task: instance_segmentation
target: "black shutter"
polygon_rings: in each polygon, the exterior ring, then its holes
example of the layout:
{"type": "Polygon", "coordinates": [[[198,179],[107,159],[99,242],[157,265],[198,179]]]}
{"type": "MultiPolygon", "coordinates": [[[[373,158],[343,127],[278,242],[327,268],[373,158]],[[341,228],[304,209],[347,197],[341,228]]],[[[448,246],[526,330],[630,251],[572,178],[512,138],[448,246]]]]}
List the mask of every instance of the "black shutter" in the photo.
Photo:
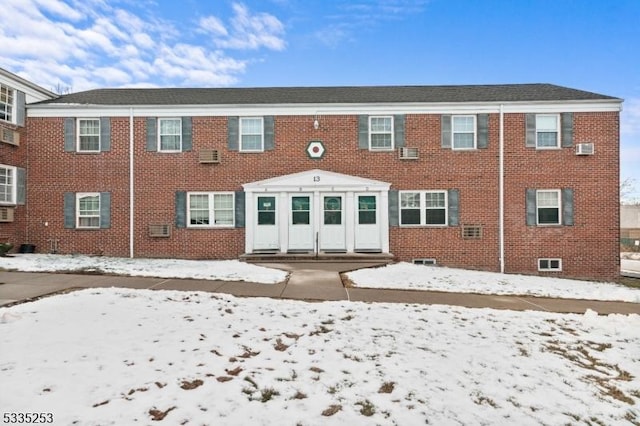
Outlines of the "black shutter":
{"type": "Polygon", "coordinates": [[[369,149],[369,115],[358,115],[358,149],[369,149]]]}
{"type": "Polygon", "coordinates": [[[182,120],[182,150],[183,152],[192,150],[192,117],[182,117],[181,122],[182,120]]]}
{"type": "Polygon", "coordinates": [[[104,152],[111,150],[111,132],[110,117],[100,117],[100,150],[104,152]]]}
{"type": "Polygon", "coordinates": [[[568,188],[564,188],[562,191],[562,221],[563,225],[570,226],[574,226],[574,212],[573,189],[568,188]]]}
{"type": "Polygon", "coordinates": [[[176,191],[175,196],[175,222],[177,228],[186,228],[186,219],[187,199],[187,195],[185,191],[176,191]]]}
{"type": "Polygon", "coordinates": [[[529,226],[535,226],[537,223],[536,193],[536,189],[526,189],[526,224],[529,226]]]}
{"type": "Polygon", "coordinates": [[[110,215],[111,211],[111,194],[108,192],[100,192],[100,228],[106,229],[111,227],[111,219],[110,215]]]}
{"type": "Polygon", "coordinates": [[[24,205],[26,201],[26,170],[23,168],[17,168],[17,174],[16,181],[17,185],[16,204],[20,205],[24,205]]]}
{"type": "Polygon", "coordinates": [[[235,191],[235,228],[241,228],[245,227],[245,191],[235,191]]]}
{"type": "Polygon", "coordinates": [[[239,117],[228,117],[228,149],[231,151],[239,151],[239,117]]]}
{"type": "Polygon", "coordinates": [[[274,128],[274,116],[263,116],[264,132],[264,151],[273,150],[275,145],[274,128]]]}
{"type": "Polygon", "coordinates": [[[75,122],[76,124],[75,118],[69,117],[64,119],[64,152],[75,152],[75,122]]]}
{"type": "Polygon", "coordinates": [[[394,138],[395,148],[405,147],[405,114],[394,115],[394,138]]]}
{"type": "Polygon", "coordinates": [[[452,120],[451,115],[441,115],[441,147],[447,149],[452,149],[452,120]]]}
{"type": "Polygon", "coordinates": [[[569,147],[573,146],[573,113],[561,113],[561,143],[562,147],[569,147]]]}
{"type": "Polygon", "coordinates": [[[75,202],[76,200],[75,193],[71,192],[64,192],[64,228],[70,229],[74,229],[76,224],[75,215],[75,202]]]}
{"type": "Polygon", "coordinates": [[[389,190],[388,197],[388,208],[389,222],[389,226],[399,226],[399,194],[398,190],[389,190]]]}
{"type": "Polygon", "coordinates": [[[26,110],[25,105],[25,93],[21,91],[16,90],[16,124],[19,126],[24,127],[25,123],[26,110]]]}
{"type": "Polygon", "coordinates": [[[488,146],[488,126],[489,114],[477,114],[477,148],[482,149],[486,149],[488,146]]]}
{"type": "Polygon", "coordinates": [[[146,145],[146,151],[154,152],[158,150],[157,133],[157,119],[154,117],[148,117],[146,123],[147,138],[146,145]]]}
{"type": "Polygon", "coordinates": [[[459,190],[453,189],[448,191],[448,226],[459,226],[459,190]]]}
{"type": "Polygon", "coordinates": [[[525,122],[526,133],[525,138],[526,141],[525,146],[529,148],[536,148],[536,114],[525,114],[525,122]]]}

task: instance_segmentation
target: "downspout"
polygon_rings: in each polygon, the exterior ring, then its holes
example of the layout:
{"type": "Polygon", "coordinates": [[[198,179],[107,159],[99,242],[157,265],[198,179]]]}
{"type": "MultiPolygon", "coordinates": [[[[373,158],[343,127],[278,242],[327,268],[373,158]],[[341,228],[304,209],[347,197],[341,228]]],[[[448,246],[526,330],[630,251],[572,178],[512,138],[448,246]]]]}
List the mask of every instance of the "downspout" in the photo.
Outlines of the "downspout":
{"type": "Polygon", "coordinates": [[[130,108],[129,125],[130,130],[129,141],[129,257],[134,258],[134,120],[133,107],[130,108]]]}
{"type": "Polygon", "coordinates": [[[504,225],[504,117],[503,104],[500,104],[499,111],[500,117],[499,140],[499,248],[500,270],[501,273],[505,273],[505,248],[504,225]]]}

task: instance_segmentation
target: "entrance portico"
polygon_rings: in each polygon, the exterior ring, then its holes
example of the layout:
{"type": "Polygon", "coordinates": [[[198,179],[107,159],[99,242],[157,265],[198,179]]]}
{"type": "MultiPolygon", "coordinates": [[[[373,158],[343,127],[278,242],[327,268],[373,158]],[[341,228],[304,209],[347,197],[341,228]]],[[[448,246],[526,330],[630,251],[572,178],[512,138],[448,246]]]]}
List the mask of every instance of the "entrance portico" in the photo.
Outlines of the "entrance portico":
{"type": "Polygon", "coordinates": [[[246,253],[275,252],[285,253],[296,252],[324,252],[347,253],[364,252],[389,253],[388,200],[389,183],[315,169],[307,171],[273,178],[243,185],[245,193],[245,222],[246,226],[245,247],[246,253]]]}

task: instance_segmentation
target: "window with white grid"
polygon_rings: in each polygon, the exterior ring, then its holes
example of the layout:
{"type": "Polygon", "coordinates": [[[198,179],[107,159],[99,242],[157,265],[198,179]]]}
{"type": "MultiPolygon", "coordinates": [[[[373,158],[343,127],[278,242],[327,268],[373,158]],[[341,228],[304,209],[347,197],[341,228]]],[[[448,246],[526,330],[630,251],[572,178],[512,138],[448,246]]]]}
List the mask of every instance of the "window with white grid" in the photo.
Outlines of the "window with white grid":
{"type": "Polygon", "coordinates": [[[188,193],[188,200],[189,205],[188,212],[188,227],[221,227],[234,225],[234,193],[225,193],[188,193]]]}

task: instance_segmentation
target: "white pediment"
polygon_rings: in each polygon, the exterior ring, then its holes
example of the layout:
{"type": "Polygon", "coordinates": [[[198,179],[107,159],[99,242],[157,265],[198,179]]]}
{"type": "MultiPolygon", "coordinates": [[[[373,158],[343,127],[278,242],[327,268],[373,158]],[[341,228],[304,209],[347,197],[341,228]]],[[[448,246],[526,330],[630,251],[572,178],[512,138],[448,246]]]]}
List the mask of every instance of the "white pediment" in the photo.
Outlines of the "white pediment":
{"type": "Polygon", "coordinates": [[[259,192],[266,191],[270,192],[281,191],[293,192],[296,191],[313,191],[317,190],[326,191],[389,191],[390,184],[385,182],[317,169],[281,176],[260,181],[244,184],[243,187],[247,192],[259,192]]]}

